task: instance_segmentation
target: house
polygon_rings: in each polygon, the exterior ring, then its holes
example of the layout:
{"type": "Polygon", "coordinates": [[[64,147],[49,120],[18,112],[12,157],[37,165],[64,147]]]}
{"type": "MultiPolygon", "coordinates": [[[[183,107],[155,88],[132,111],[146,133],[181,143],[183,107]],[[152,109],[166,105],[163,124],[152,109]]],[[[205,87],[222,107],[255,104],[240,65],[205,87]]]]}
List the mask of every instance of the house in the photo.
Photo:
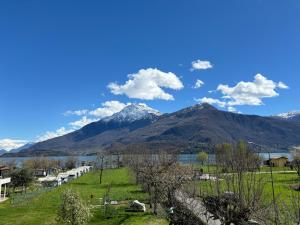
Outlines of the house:
{"type": "Polygon", "coordinates": [[[0,165],[0,178],[2,178],[6,177],[9,171],[9,168],[3,165],[0,165]]]}
{"type": "Polygon", "coordinates": [[[47,174],[46,170],[42,169],[36,169],[34,172],[34,176],[39,177],[46,177],[47,175],[47,174]]]}
{"type": "Polygon", "coordinates": [[[271,158],[271,159],[265,161],[265,164],[273,167],[283,167],[287,166],[289,162],[287,157],[283,156],[280,157],[275,158],[271,158]]]}
{"type": "Polygon", "coordinates": [[[7,174],[9,170],[9,168],[5,166],[1,166],[0,164],[0,202],[6,200],[6,195],[7,183],[8,185],[11,181],[11,178],[6,176],[9,174],[7,174]]]}

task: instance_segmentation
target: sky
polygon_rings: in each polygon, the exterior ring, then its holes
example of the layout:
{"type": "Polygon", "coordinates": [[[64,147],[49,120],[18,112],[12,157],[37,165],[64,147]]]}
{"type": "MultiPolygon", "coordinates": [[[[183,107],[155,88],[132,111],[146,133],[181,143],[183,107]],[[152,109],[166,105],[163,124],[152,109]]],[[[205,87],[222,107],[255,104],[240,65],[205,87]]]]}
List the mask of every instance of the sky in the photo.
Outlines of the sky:
{"type": "Polygon", "coordinates": [[[141,103],[165,113],[175,111],[198,103],[207,102],[222,110],[246,114],[271,115],[300,109],[299,95],[300,71],[300,1],[296,0],[281,1],[277,0],[189,0],[185,1],[173,0],[86,1],[72,0],[60,1],[56,0],[34,1],[11,0],[0,2],[0,149],[8,150],[22,145],[27,142],[41,141],[73,131],[89,123],[119,111],[128,104],[141,103]]]}

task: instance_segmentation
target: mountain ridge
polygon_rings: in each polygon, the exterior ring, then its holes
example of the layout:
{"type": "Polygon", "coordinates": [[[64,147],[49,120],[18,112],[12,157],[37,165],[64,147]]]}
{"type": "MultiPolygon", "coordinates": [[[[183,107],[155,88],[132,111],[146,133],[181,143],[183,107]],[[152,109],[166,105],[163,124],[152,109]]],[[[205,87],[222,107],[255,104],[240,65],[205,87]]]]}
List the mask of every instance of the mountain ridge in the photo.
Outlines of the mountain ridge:
{"type": "Polygon", "coordinates": [[[81,129],[63,136],[38,143],[25,150],[20,151],[18,155],[51,154],[55,151],[58,154],[91,154],[101,150],[112,150],[116,149],[129,150],[136,147],[152,150],[164,149],[169,150],[194,151],[204,149],[210,150],[211,146],[225,142],[234,143],[240,140],[251,141],[266,147],[267,148],[288,149],[293,146],[300,145],[300,123],[288,120],[270,117],[265,117],[254,115],[247,115],[222,111],[208,104],[198,104],[172,113],[168,113],[160,115],[149,112],[140,117],[135,120],[124,120],[127,116],[117,117],[125,111],[113,115],[110,119],[107,118],[87,125],[81,129]]]}

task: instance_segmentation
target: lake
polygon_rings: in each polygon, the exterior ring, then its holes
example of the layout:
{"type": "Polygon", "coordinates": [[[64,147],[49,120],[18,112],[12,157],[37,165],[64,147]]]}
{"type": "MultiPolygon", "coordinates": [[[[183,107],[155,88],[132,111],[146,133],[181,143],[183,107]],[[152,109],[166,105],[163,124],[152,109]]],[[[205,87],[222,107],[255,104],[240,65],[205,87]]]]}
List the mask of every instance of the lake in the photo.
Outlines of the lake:
{"type": "MultiPolygon", "coordinates": [[[[193,163],[197,162],[197,154],[180,154],[179,159],[180,162],[185,163],[193,163]]],[[[1,162],[5,162],[13,160],[16,161],[17,165],[23,164],[22,163],[22,162],[29,159],[33,159],[35,157],[9,157],[7,158],[0,158],[0,165],[1,163],[1,162]]],[[[290,160],[292,160],[292,156],[291,153],[285,152],[281,152],[283,153],[270,153],[271,158],[275,158],[277,157],[284,156],[288,158],[290,160]]],[[[77,156],[78,160],[78,164],[79,163],[83,161],[87,162],[96,160],[96,156],[77,156]]],[[[65,160],[69,157],[65,156],[50,156],[52,157],[47,157],[47,158],[59,160],[65,160]]],[[[210,163],[214,163],[215,161],[215,156],[214,154],[210,154],[209,157],[209,161],[210,163]]],[[[268,153],[259,153],[260,156],[264,159],[268,159],[269,157],[268,153]]]]}

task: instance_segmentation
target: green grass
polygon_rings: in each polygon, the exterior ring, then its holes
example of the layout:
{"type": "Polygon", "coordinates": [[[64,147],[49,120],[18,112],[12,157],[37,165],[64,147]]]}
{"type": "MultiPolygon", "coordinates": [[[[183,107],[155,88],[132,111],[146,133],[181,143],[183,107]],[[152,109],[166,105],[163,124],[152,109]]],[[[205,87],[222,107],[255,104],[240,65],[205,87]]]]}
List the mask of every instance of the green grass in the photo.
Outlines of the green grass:
{"type": "MultiPolygon", "coordinates": [[[[278,173],[273,173],[274,190],[276,199],[279,203],[284,203],[290,206],[292,198],[296,196],[294,195],[299,195],[300,193],[292,189],[291,186],[299,184],[298,176],[296,172],[294,173],[286,173],[282,172],[278,173]]],[[[266,202],[271,202],[273,197],[272,194],[272,188],[271,177],[270,173],[265,173],[261,174],[256,174],[257,179],[261,179],[264,184],[264,189],[263,196],[266,202]]],[[[214,181],[199,181],[198,184],[200,188],[200,189],[203,193],[208,192],[210,192],[211,188],[211,184],[213,188],[214,186],[215,188],[216,182],[214,181]]],[[[220,182],[221,188],[224,191],[229,191],[226,188],[225,182],[224,180],[220,182]]],[[[274,171],[283,171],[281,167],[274,171]]],[[[267,167],[264,171],[268,172],[267,167]]],[[[235,175],[231,175],[229,176],[233,176],[235,175]]]]}
{"type": "Polygon", "coordinates": [[[137,199],[141,201],[146,201],[147,197],[147,194],[142,192],[139,186],[133,183],[130,175],[126,168],[118,169],[104,170],[103,177],[103,184],[99,184],[99,173],[89,173],[67,184],[65,184],[48,192],[39,195],[33,198],[28,200],[21,204],[13,205],[8,201],[0,204],[0,225],[52,225],[57,224],[56,219],[57,211],[61,201],[60,197],[64,190],[70,188],[78,192],[81,196],[89,205],[93,207],[92,211],[93,215],[88,224],[92,225],[97,224],[101,225],[132,224],[144,224],[163,225],[168,224],[166,220],[154,216],[150,213],[129,213],[125,211],[129,201],[137,199]],[[102,201],[100,200],[111,183],[111,187],[110,196],[111,200],[117,200],[120,204],[117,206],[111,206],[111,218],[106,218],[100,205],[102,201]],[[91,199],[91,194],[94,197],[91,199]]]}
{"type": "MultiPolygon", "coordinates": [[[[216,165],[202,165],[199,163],[194,163],[196,164],[192,164],[193,168],[198,169],[203,169],[203,172],[206,173],[214,173],[217,169],[216,165]]],[[[296,170],[293,170],[289,167],[272,167],[272,170],[275,171],[295,171],[296,174],[296,170]]],[[[265,166],[261,166],[259,170],[256,171],[260,172],[270,172],[270,168],[271,167],[263,165],[265,166]]]]}

